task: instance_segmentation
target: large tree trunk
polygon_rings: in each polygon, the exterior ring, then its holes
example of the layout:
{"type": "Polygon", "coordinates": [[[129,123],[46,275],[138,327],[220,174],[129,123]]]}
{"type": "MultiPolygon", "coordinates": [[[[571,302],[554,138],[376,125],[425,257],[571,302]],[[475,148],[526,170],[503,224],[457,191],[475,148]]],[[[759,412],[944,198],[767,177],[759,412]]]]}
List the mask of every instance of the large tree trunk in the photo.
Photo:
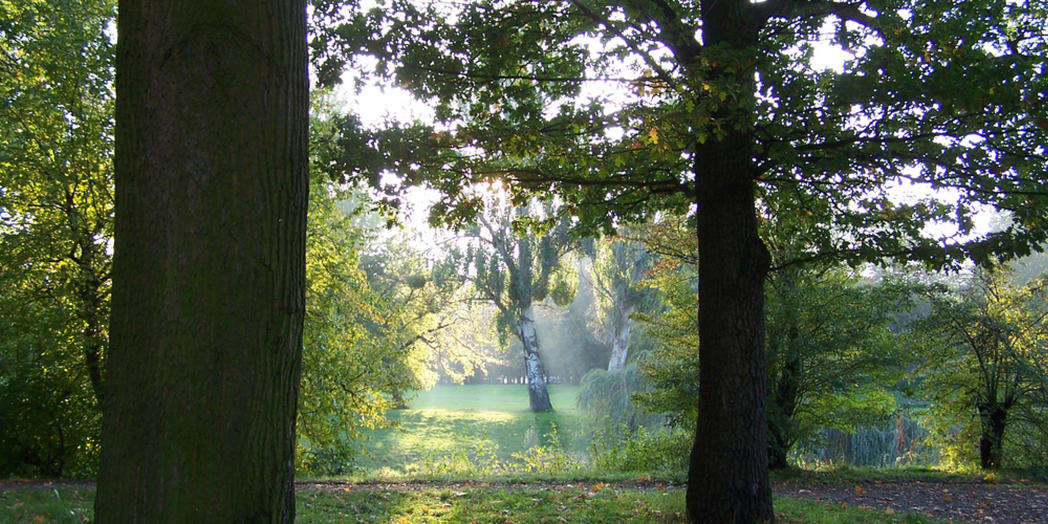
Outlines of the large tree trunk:
{"type": "Polygon", "coordinates": [[[769,259],[756,233],[752,181],[738,179],[750,162],[748,143],[725,140],[714,144],[720,150],[717,156],[701,155],[705,158],[721,158],[719,162],[707,164],[701,172],[698,209],[699,287],[700,392],[697,430],[690,464],[686,503],[691,521],[709,523],[760,522],[773,520],[767,453],[766,390],[763,313],[763,278],[769,259]],[[724,160],[732,158],[737,161],[736,166],[724,160]]]}
{"type": "Polygon", "coordinates": [[[539,354],[539,343],[535,326],[533,306],[529,304],[522,311],[517,323],[518,336],[522,342],[526,375],[527,375],[530,409],[534,412],[544,412],[553,410],[547,388],[546,377],[539,354]]]}
{"type": "Polygon", "coordinates": [[[754,72],[746,57],[752,55],[758,30],[749,0],[703,0],[702,5],[704,45],[732,52],[704,72],[712,85],[720,85],[718,78],[727,77],[728,85],[739,86],[736,96],[750,99],[748,106],[732,99],[712,116],[727,123],[721,131],[697,146],[695,161],[698,241],[700,390],[697,431],[690,462],[687,493],[687,514],[693,522],[716,523],[770,522],[774,520],[767,456],[766,387],[763,312],[763,280],[769,264],[769,256],[757,233],[755,198],[754,135],[746,119],[753,117],[754,72]]]}
{"type": "Polygon", "coordinates": [[[980,464],[983,469],[998,469],[1002,466],[1003,458],[1003,440],[1007,419],[1007,408],[999,403],[993,402],[991,403],[979,403],[977,409],[980,417],[981,435],[979,440],[980,464]]]}
{"type": "Polygon", "coordinates": [[[308,98],[304,0],[197,2],[120,0],[118,26],[116,140],[116,219],[110,355],[108,359],[101,459],[95,511],[97,522],[290,522],[294,520],[293,458],[304,299],[305,225],[308,185],[308,98]]]}

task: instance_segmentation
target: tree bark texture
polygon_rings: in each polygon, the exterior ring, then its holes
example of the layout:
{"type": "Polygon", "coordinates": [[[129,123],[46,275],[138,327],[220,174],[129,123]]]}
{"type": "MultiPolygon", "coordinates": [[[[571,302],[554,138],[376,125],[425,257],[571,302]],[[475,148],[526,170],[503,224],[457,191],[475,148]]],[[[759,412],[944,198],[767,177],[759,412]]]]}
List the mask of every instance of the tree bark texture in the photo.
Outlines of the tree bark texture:
{"type": "Polygon", "coordinates": [[[763,314],[763,276],[768,265],[768,257],[756,232],[752,182],[736,175],[751,161],[745,143],[732,143],[726,140],[715,144],[720,151],[720,161],[706,165],[701,172],[698,219],[699,264],[699,331],[700,387],[697,431],[691,457],[687,495],[688,514],[692,521],[709,523],[760,522],[773,520],[767,450],[766,385],[763,314]],[[731,167],[725,160],[733,157],[742,165],[731,167]]]}
{"type": "Polygon", "coordinates": [[[539,354],[539,344],[535,324],[533,306],[529,305],[523,309],[517,322],[518,336],[522,342],[526,375],[527,376],[530,408],[533,412],[544,412],[553,410],[548,392],[545,372],[539,354]]]}
{"type": "MultiPolygon", "coordinates": [[[[712,116],[727,121],[723,134],[696,145],[697,229],[698,241],[700,390],[697,431],[691,457],[687,491],[687,511],[690,521],[708,523],[746,523],[774,521],[768,468],[766,404],[766,371],[764,342],[763,281],[770,262],[768,253],[758,235],[755,206],[753,103],[745,105],[733,101],[712,116]]],[[[731,85],[738,85],[738,97],[752,97],[755,90],[752,67],[746,65],[745,56],[752,55],[757,39],[757,23],[748,0],[704,0],[702,6],[704,47],[733,52],[721,60],[722,65],[704,71],[712,84],[727,76],[731,85]]]]}
{"type": "Polygon", "coordinates": [[[305,231],[308,185],[308,90],[304,0],[200,2],[120,0],[118,22],[116,141],[116,215],[110,350],[107,369],[102,446],[95,515],[99,523],[168,522],[290,522],[294,520],[293,464],[295,417],[300,367],[304,303],[305,231]]]}

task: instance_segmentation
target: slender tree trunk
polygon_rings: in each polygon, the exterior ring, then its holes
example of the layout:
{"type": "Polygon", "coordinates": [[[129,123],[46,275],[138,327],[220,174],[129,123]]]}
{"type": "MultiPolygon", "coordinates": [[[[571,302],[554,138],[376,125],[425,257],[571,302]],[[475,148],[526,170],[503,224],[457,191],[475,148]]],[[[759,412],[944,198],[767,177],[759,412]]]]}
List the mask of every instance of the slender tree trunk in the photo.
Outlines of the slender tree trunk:
{"type": "Polygon", "coordinates": [[[634,308],[630,307],[616,308],[614,323],[614,331],[611,354],[608,367],[608,371],[624,368],[628,357],[628,344],[631,333],[632,321],[629,316],[634,308]]]}
{"type": "Polygon", "coordinates": [[[116,140],[116,220],[111,323],[101,455],[95,514],[99,523],[164,522],[290,522],[294,520],[293,458],[304,299],[305,225],[308,185],[308,83],[306,75],[305,5],[303,0],[195,2],[120,0],[118,24],[116,140]]]}
{"type": "Polygon", "coordinates": [[[703,72],[715,86],[724,77],[729,85],[739,86],[736,95],[749,104],[734,101],[718,109],[713,116],[728,123],[720,133],[696,145],[697,227],[698,243],[700,388],[697,431],[690,462],[687,492],[687,511],[690,521],[708,523],[744,523],[774,521],[767,455],[766,385],[763,303],[764,299],[763,280],[769,265],[769,255],[757,233],[755,197],[754,135],[746,119],[753,119],[754,72],[745,57],[752,56],[758,27],[749,0],[703,0],[702,5],[704,46],[730,53],[703,72]]]}
{"type": "Polygon", "coordinates": [[[781,357],[787,359],[782,365],[782,371],[775,384],[772,396],[772,405],[768,406],[769,416],[768,422],[769,430],[769,465],[771,469],[784,469],[788,466],[787,455],[794,442],[794,431],[793,418],[797,405],[800,387],[801,362],[793,347],[794,341],[791,335],[791,339],[787,344],[787,354],[781,357]]]}
{"type": "Polygon", "coordinates": [[[778,334],[779,340],[769,343],[769,349],[766,353],[777,361],[778,372],[770,386],[768,413],[769,439],[769,465],[771,469],[780,470],[788,467],[787,455],[795,440],[795,430],[794,415],[800,400],[802,379],[804,370],[798,347],[800,343],[798,311],[801,305],[792,300],[797,291],[797,275],[795,271],[787,269],[779,272],[775,277],[777,281],[774,290],[780,302],[786,305],[782,321],[786,332],[778,334]]]}
{"type": "Polygon", "coordinates": [[[105,327],[108,317],[104,311],[103,298],[100,289],[103,284],[95,274],[95,270],[93,266],[94,256],[93,247],[89,250],[82,250],[78,278],[80,282],[78,292],[79,297],[78,314],[84,324],[83,337],[83,352],[84,362],[95,398],[101,407],[104,394],[103,361],[107,343],[105,327]]]}
{"type": "Polygon", "coordinates": [[[63,209],[71,230],[75,232],[75,240],[77,248],[69,253],[68,258],[76,267],[76,300],[77,316],[83,324],[81,344],[84,364],[95,398],[101,408],[104,392],[104,361],[107,344],[107,334],[106,329],[109,319],[106,301],[105,287],[107,280],[100,276],[106,272],[106,261],[100,245],[96,242],[96,238],[103,233],[102,223],[87,223],[84,215],[77,207],[74,193],[67,193],[63,209]]]}
{"type": "Polygon", "coordinates": [[[522,343],[523,349],[525,368],[528,384],[530,408],[533,412],[544,412],[553,410],[547,388],[546,377],[539,354],[539,343],[535,326],[533,306],[529,304],[522,311],[517,323],[518,335],[522,343]]]}

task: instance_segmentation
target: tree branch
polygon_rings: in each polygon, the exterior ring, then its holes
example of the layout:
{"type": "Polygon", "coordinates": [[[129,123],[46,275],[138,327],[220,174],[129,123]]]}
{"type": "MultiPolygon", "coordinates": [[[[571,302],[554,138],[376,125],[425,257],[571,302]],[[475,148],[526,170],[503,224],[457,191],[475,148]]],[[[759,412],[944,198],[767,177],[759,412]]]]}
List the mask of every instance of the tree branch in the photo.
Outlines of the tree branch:
{"type": "Polygon", "coordinates": [[[861,11],[862,2],[838,2],[818,0],[769,0],[761,4],[756,4],[755,8],[762,19],[766,20],[770,18],[782,18],[786,19],[820,17],[834,15],[844,20],[855,22],[870,29],[877,30],[878,23],[876,18],[861,11]]]}

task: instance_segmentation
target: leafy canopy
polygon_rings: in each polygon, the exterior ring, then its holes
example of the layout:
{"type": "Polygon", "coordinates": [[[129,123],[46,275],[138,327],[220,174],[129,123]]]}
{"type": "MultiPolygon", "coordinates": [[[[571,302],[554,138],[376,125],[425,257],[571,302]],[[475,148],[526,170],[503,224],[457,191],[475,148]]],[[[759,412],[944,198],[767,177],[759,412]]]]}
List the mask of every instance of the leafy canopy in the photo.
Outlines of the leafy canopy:
{"type": "Polygon", "coordinates": [[[852,3],[772,1],[753,6],[763,25],[751,59],[702,44],[701,7],[693,2],[482,1],[459,4],[389,0],[363,12],[352,2],[316,1],[312,49],[321,82],[334,83],[347,65],[358,67],[366,80],[400,86],[436,107],[437,123],[394,124],[383,130],[364,129],[348,118],[342,130],[343,145],[355,162],[332,162],[327,166],[335,175],[376,179],[383,169],[402,174],[406,183],[425,183],[446,195],[434,212],[457,221],[474,215],[479,207],[464,187],[497,179],[506,181],[516,197],[556,194],[585,229],[608,228],[615,220],[644,218],[656,210],[684,211],[696,198],[694,181],[705,172],[697,146],[740,128],[755,140],[760,214],[770,216],[796,215],[821,226],[810,230],[807,258],[830,257],[865,261],[880,257],[919,258],[939,267],[967,257],[985,262],[990,254],[1024,254],[1045,240],[1048,112],[1046,9],[1044,2],[992,0],[974,2],[885,0],[852,3]],[[1008,211],[1012,221],[1001,231],[974,237],[973,215],[986,206],[1008,211]],[[756,93],[745,92],[722,68],[750,68],[756,73],[756,93]],[[837,68],[816,66],[816,49],[829,46],[847,56],[837,68]],[[928,222],[945,224],[946,236],[924,228],[928,222]],[[916,196],[899,197],[901,190],[914,187],[916,196]]]}

